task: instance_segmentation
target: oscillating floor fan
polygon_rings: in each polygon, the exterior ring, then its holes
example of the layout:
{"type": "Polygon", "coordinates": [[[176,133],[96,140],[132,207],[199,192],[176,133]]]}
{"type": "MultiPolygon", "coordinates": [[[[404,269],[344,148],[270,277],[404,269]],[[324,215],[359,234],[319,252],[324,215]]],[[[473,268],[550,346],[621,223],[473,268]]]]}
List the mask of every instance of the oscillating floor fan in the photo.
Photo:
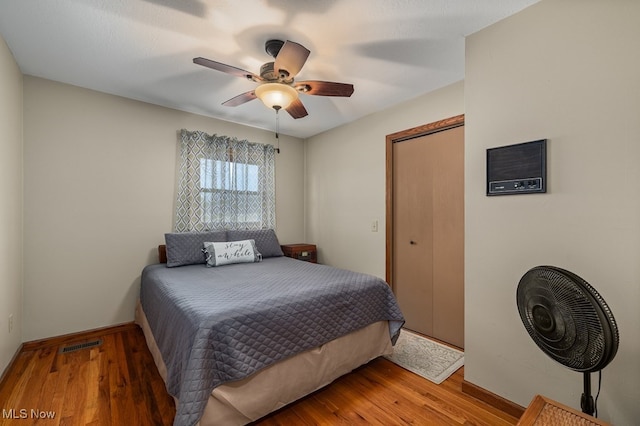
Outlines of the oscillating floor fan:
{"type": "Polygon", "coordinates": [[[613,359],[618,349],[619,339],[618,329],[612,313],[607,304],[594,288],[581,278],[571,272],[557,267],[547,266],[539,266],[531,269],[521,278],[517,290],[517,304],[520,316],[525,327],[531,338],[544,353],[561,364],[584,375],[584,392],[581,399],[581,409],[585,413],[593,416],[595,407],[591,392],[591,373],[600,371],[613,359]]]}

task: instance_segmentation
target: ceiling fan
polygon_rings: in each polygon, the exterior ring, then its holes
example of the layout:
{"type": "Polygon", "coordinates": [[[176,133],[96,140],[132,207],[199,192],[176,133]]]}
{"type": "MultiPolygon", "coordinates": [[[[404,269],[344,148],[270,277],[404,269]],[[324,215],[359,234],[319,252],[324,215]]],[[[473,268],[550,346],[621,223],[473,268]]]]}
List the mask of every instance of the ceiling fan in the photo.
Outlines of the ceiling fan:
{"type": "Polygon", "coordinates": [[[193,59],[193,63],[259,83],[256,89],[243,93],[225,101],[222,105],[234,107],[258,98],[268,107],[277,110],[284,109],[295,119],[306,117],[308,113],[298,96],[300,92],[308,95],[350,97],[355,89],[352,84],[313,80],[297,81],[293,79],[300,71],[308,58],[310,51],[300,44],[288,40],[284,42],[280,40],[272,39],[265,42],[265,51],[276,60],[262,64],[259,75],[248,71],[208,59],[199,57],[193,59]]]}

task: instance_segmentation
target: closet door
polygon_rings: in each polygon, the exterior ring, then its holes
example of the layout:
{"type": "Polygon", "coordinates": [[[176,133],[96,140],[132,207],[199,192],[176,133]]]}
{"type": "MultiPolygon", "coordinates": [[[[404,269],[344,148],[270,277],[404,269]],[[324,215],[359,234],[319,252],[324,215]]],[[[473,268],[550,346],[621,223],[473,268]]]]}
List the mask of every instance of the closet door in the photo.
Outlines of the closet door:
{"type": "Polygon", "coordinates": [[[433,230],[431,216],[433,209],[433,181],[430,150],[430,146],[420,138],[397,143],[393,147],[394,195],[393,272],[393,288],[406,321],[405,327],[412,330],[431,336],[433,335],[433,318],[431,306],[433,299],[433,230]]]}
{"type": "Polygon", "coordinates": [[[401,308],[407,321],[406,327],[463,348],[464,339],[464,127],[455,128],[395,143],[393,149],[393,248],[392,283],[401,308]]]}

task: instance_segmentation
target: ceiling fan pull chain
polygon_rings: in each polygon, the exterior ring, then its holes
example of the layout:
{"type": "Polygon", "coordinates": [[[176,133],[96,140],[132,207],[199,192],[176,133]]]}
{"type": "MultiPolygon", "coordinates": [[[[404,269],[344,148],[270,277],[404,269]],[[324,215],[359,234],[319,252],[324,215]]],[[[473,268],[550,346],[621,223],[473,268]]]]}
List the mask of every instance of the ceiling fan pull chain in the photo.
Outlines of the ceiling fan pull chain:
{"type": "Polygon", "coordinates": [[[276,126],[275,137],[277,142],[276,149],[276,153],[280,154],[279,141],[279,112],[280,108],[281,107],[277,106],[272,107],[275,109],[276,113],[276,126]]]}

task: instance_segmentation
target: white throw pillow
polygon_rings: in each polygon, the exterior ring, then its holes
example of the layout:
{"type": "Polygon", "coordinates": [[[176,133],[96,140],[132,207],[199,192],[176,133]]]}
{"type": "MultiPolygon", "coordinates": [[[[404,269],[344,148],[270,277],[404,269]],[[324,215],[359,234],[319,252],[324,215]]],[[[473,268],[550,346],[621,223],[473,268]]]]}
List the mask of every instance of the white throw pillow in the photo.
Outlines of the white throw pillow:
{"type": "Polygon", "coordinates": [[[258,252],[254,239],[248,240],[221,242],[204,242],[204,246],[203,251],[205,255],[207,266],[212,267],[235,263],[243,263],[260,262],[263,256],[258,252]]]}

